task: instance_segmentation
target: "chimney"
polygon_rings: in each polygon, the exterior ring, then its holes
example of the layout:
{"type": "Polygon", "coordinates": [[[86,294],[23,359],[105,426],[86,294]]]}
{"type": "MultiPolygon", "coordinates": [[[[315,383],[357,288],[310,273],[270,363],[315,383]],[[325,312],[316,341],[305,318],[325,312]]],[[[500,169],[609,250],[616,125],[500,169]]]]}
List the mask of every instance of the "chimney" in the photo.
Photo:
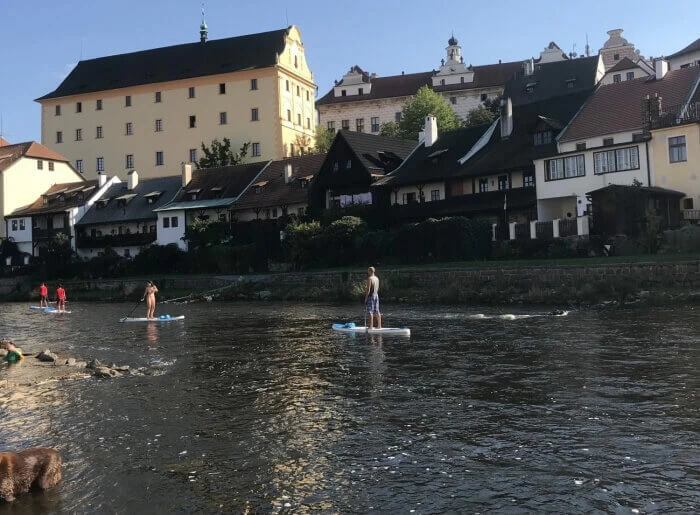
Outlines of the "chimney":
{"type": "Polygon", "coordinates": [[[136,170],[132,170],[127,174],[128,176],[128,190],[131,191],[135,189],[135,188],[138,184],[138,174],[136,170]]]}
{"type": "Polygon", "coordinates": [[[532,75],[534,72],[534,58],[531,58],[523,62],[523,67],[525,77],[526,76],[532,75]]]}
{"type": "Polygon", "coordinates": [[[106,184],[107,179],[106,175],[101,172],[98,172],[98,187],[100,187],[100,188],[106,184]]]}
{"type": "Polygon", "coordinates": [[[187,184],[191,181],[192,175],[192,164],[190,163],[185,163],[183,162],[181,166],[182,168],[182,186],[183,188],[187,186],[187,184]]]}
{"type": "Polygon", "coordinates": [[[284,174],[285,184],[289,184],[292,180],[292,172],[293,168],[291,162],[287,162],[284,166],[284,174]]]}
{"type": "Polygon", "coordinates": [[[501,138],[504,139],[509,137],[512,131],[513,127],[512,103],[510,98],[506,98],[501,100],[500,112],[500,116],[501,138]]]}
{"type": "Polygon", "coordinates": [[[668,62],[663,57],[657,58],[654,62],[656,79],[659,80],[664,78],[666,74],[669,70],[669,66],[668,62]]]}
{"type": "Polygon", "coordinates": [[[438,137],[438,130],[436,118],[435,116],[430,115],[425,118],[425,139],[424,143],[425,147],[430,147],[437,141],[438,137]]]}
{"type": "Polygon", "coordinates": [[[421,130],[418,134],[418,142],[419,144],[424,142],[425,140],[425,130],[421,130]]]}

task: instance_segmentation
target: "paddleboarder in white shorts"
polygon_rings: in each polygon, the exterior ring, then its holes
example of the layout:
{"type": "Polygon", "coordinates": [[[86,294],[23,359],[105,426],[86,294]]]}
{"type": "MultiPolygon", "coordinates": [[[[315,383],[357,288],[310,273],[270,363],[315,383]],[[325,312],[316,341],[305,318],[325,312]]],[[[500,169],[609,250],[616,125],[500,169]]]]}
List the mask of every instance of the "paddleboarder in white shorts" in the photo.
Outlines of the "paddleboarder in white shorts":
{"type": "Polygon", "coordinates": [[[381,315],[379,309],[379,299],[378,295],[379,285],[379,279],[375,274],[375,268],[371,266],[368,269],[368,277],[366,287],[366,295],[365,299],[366,309],[370,317],[369,329],[374,329],[374,317],[376,314],[377,322],[377,328],[382,329],[381,315]]]}

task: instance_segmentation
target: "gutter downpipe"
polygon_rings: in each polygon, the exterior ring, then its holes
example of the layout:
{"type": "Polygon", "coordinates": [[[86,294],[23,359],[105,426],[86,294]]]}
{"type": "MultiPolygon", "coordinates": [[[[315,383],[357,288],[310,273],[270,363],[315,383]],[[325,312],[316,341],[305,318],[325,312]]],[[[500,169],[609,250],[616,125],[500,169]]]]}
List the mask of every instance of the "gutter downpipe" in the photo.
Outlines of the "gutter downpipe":
{"type": "Polygon", "coordinates": [[[651,181],[651,167],[649,157],[649,148],[648,139],[645,143],[646,156],[647,164],[648,184],[649,188],[650,187],[652,186],[651,181]]]}

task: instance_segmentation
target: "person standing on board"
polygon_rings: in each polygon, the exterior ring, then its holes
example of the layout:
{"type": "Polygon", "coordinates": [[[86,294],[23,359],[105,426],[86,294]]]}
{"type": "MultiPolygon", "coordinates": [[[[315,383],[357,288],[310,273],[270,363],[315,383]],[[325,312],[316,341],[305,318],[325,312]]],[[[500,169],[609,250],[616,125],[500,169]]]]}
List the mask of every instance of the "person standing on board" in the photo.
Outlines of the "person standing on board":
{"type": "Polygon", "coordinates": [[[378,295],[379,285],[379,279],[375,274],[375,268],[371,266],[368,269],[368,277],[366,287],[366,294],[365,298],[366,310],[370,317],[369,329],[374,329],[374,320],[375,314],[377,319],[377,328],[381,330],[382,324],[381,319],[381,315],[379,311],[379,299],[378,295]]]}
{"type": "Polygon", "coordinates": [[[155,318],[154,314],[156,305],[156,300],[155,295],[158,291],[158,289],[152,281],[148,281],[145,289],[144,294],[141,300],[146,300],[147,308],[147,318],[151,319],[155,318]]]}
{"type": "Polygon", "coordinates": [[[61,312],[65,311],[66,293],[65,289],[63,288],[62,284],[58,284],[57,291],[56,289],[57,309],[60,313],[61,312]]]}
{"type": "Polygon", "coordinates": [[[48,289],[45,283],[42,282],[39,288],[40,298],[40,307],[48,307],[48,289]]]}

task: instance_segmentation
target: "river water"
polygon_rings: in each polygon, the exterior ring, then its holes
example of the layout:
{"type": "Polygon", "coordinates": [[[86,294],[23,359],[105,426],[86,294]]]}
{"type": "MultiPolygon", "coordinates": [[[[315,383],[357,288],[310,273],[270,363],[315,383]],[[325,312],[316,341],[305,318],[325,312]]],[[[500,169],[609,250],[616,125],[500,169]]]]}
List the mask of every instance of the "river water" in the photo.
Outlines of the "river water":
{"type": "Polygon", "coordinates": [[[186,321],[166,324],[118,324],[130,305],[75,304],[71,315],[60,317],[28,312],[26,304],[2,305],[0,336],[11,337],[29,352],[48,347],[58,353],[140,367],[155,365],[162,374],[106,380],[89,379],[46,383],[25,394],[0,397],[0,450],[42,445],[59,447],[64,459],[64,480],[59,488],[20,497],[12,506],[0,504],[0,513],[264,513],[268,512],[379,513],[591,513],[690,513],[700,511],[700,321],[694,308],[571,312],[567,317],[537,316],[507,320],[500,314],[541,314],[527,309],[483,310],[406,305],[385,307],[385,325],[410,326],[413,337],[354,337],[329,331],[333,321],[362,321],[362,306],[264,303],[168,306],[170,314],[186,314],[186,321]]]}

